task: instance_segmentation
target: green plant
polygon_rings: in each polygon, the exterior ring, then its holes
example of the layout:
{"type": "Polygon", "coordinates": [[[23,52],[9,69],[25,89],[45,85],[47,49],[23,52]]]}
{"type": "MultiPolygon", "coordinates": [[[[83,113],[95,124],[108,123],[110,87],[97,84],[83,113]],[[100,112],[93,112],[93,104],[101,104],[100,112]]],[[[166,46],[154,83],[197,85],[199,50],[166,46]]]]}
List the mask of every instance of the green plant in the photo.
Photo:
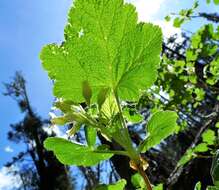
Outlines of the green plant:
{"type": "MultiPolygon", "coordinates": [[[[216,186],[208,186],[206,190],[219,190],[219,150],[217,150],[214,155],[213,158],[211,169],[211,174],[213,182],[213,184],[216,186]]],[[[194,190],[201,190],[201,184],[199,181],[196,185],[194,190]]]]}
{"type": "MultiPolygon", "coordinates": [[[[130,110],[124,106],[126,101],[136,103],[144,91],[153,85],[157,77],[157,70],[159,66],[162,41],[162,34],[159,27],[149,23],[138,23],[135,8],[130,4],[124,4],[122,0],[75,0],[74,5],[69,13],[68,23],[65,29],[65,40],[61,45],[51,44],[44,47],[40,56],[44,69],[48,71],[49,76],[54,82],[54,95],[59,99],[55,104],[56,108],[62,111],[62,115],[52,119],[52,123],[59,125],[73,124],[73,126],[69,131],[69,136],[73,135],[82,127],[84,126],[87,145],[81,144],[60,138],[53,137],[48,139],[44,142],[44,146],[49,150],[53,151],[57,157],[63,164],[74,165],[92,166],[103,160],[109,159],[115,154],[128,156],[130,159],[130,167],[137,171],[143,177],[146,189],[153,190],[145,171],[148,166],[148,162],[142,158],[140,154],[145,152],[152,147],[157,145],[164,139],[178,130],[176,122],[177,118],[177,113],[170,111],[159,111],[152,115],[147,124],[146,129],[146,136],[139,146],[135,147],[128,131],[127,122],[139,122],[142,118],[134,108],[135,117],[128,114],[130,110]],[[108,141],[114,141],[122,147],[122,150],[112,150],[107,146],[103,144],[97,146],[96,139],[100,135],[108,141]]],[[[120,181],[120,185],[111,186],[109,189],[124,189],[124,183],[120,181]]]]}

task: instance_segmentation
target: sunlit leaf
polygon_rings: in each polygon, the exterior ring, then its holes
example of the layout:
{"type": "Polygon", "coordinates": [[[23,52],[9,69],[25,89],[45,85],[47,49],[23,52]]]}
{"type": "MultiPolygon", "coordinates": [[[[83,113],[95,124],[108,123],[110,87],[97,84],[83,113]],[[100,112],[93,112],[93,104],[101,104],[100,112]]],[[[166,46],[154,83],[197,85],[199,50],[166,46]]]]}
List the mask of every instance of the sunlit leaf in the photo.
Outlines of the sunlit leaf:
{"type": "Polygon", "coordinates": [[[199,181],[195,186],[194,190],[201,190],[201,183],[199,181]]]}
{"type": "Polygon", "coordinates": [[[142,177],[139,173],[137,173],[133,175],[132,174],[131,181],[134,186],[134,187],[139,188],[144,188],[145,187],[145,183],[143,178],[142,177]]]}
{"type": "MultiPolygon", "coordinates": [[[[113,0],[93,1],[75,0],[72,8],[69,13],[68,23],[65,29],[65,40],[61,45],[51,44],[44,47],[40,56],[43,66],[48,72],[50,78],[54,80],[54,96],[80,103],[84,101],[83,92],[84,81],[88,81],[92,94],[91,102],[97,102],[97,96],[101,89],[107,88],[117,93],[121,100],[138,100],[141,91],[149,88],[155,81],[157,77],[157,70],[160,60],[160,56],[162,40],[162,36],[160,28],[152,24],[140,23],[137,22],[137,14],[133,5],[129,4],[124,4],[122,0],[113,0]]],[[[87,93],[86,99],[90,98],[90,93],[87,93]]]]}
{"type": "Polygon", "coordinates": [[[52,137],[48,138],[44,141],[44,147],[48,150],[53,151],[56,156],[61,163],[68,165],[86,166],[90,166],[98,164],[101,161],[106,160],[113,156],[113,154],[109,153],[98,153],[94,150],[89,147],[79,144],[71,142],[62,138],[52,137]]]}
{"type": "Polygon", "coordinates": [[[124,190],[126,183],[126,182],[123,178],[121,181],[120,179],[117,183],[108,185],[102,185],[98,186],[95,190],[124,190]]]}
{"type": "Polygon", "coordinates": [[[164,185],[161,184],[157,185],[154,187],[153,186],[153,190],[163,190],[163,186],[164,185]]]}
{"type": "Polygon", "coordinates": [[[87,105],[90,105],[90,101],[92,96],[92,90],[90,86],[88,81],[86,80],[82,82],[82,94],[86,101],[87,105]]]}
{"type": "Polygon", "coordinates": [[[186,152],[181,158],[178,162],[177,164],[178,166],[182,166],[186,164],[187,163],[196,156],[193,152],[193,150],[192,149],[188,149],[186,152]]]}
{"type": "Polygon", "coordinates": [[[208,151],[208,147],[206,143],[201,143],[197,145],[193,150],[195,152],[204,152],[208,151]]]}
{"type": "Polygon", "coordinates": [[[143,120],[143,116],[141,114],[137,113],[138,112],[134,109],[125,108],[123,111],[123,114],[126,119],[130,122],[134,123],[138,123],[142,121],[143,120]]]}
{"type": "Polygon", "coordinates": [[[176,113],[172,111],[162,111],[155,113],[150,119],[146,127],[147,135],[148,135],[144,142],[139,146],[142,147],[142,151],[144,152],[150,148],[158,144],[167,137],[175,132],[178,128],[178,126],[176,122],[177,118],[178,117],[176,113]]]}
{"type": "Polygon", "coordinates": [[[203,143],[204,142],[205,142],[210,145],[213,145],[215,141],[216,138],[215,133],[213,130],[209,129],[207,131],[202,134],[203,143]]]}
{"type": "Polygon", "coordinates": [[[88,146],[93,147],[94,147],[94,146],[96,142],[96,129],[90,126],[85,126],[85,134],[88,146]]]}

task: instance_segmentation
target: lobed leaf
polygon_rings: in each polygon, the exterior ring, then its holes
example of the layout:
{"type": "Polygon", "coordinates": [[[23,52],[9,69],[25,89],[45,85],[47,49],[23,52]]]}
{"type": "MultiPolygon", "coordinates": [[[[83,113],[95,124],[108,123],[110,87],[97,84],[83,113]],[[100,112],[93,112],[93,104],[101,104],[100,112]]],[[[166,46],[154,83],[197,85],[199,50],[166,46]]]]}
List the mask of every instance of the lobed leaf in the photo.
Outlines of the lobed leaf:
{"type": "Polygon", "coordinates": [[[79,166],[81,165],[86,166],[90,166],[98,164],[101,161],[106,160],[113,156],[113,154],[109,153],[102,153],[96,152],[92,149],[83,145],[74,143],[69,141],[62,138],[52,137],[48,137],[44,142],[44,147],[48,150],[53,151],[56,156],[61,163],[68,165],[75,165],[79,166]]]}
{"type": "Polygon", "coordinates": [[[162,40],[162,35],[159,27],[149,23],[137,23],[137,14],[135,8],[130,4],[124,4],[122,0],[75,0],[74,5],[71,9],[69,14],[68,23],[65,29],[65,40],[61,45],[53,44],[48,45],[43,48],[40,56],[44,68],[48,73],[50,78],[54,80],[54,96],[80,103],[84,101],[84,96],[89,101],[91,97],[91,102],[97,102],[97,96],[102,88],[108,88],[112,91],[117,93],[122,100],[137,100],[139,96],[140,91],[150,87],[155,81],[157,77],[157,70],[160,60],[160,56],[162,40]],[[88,80],[90,89],[82,87],[88,80]],[[91,95],[91,88],[92,90],[92,98],[91,95]]]}
{"type": "Polygon", "coordinates": [[[125,188],[126,182],[123,178],[122,180],[120,180],[114,184],[105,185],[101,185],[94,190],[123,190],[125,188]]]}

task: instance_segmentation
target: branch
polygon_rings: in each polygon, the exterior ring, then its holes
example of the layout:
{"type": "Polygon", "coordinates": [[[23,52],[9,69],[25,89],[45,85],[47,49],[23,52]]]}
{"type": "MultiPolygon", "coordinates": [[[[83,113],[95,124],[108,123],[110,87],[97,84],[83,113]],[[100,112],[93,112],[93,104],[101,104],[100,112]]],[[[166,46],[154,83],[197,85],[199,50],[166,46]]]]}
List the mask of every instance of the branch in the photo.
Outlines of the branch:
{"type": "MultiPolygon", "coordinates": [[[[212,113],[212,117],[210,117],[200,129],[196,135],[192,143],[187,150],[192,148],[199,142],[200,138],[205,130],[207,129],[209,125],[215,121],[218,117],[219,109],[219,103],[217,103],[213,109],[214,111],[212,113]]],[[[182,173],[183,171],[183,166],[177,166],[170,175],[166,182],[167,186],[170,186],[174,184],[178,179],[182,173]]]]}

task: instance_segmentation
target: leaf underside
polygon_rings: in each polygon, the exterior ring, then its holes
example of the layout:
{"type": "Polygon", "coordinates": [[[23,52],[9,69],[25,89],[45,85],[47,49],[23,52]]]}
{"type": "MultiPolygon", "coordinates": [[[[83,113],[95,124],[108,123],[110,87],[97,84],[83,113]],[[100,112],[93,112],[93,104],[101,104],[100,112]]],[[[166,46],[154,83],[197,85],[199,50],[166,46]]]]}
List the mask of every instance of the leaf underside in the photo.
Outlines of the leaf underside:
{"type": "Polygon", "coordinates": [[[133,5],[129,4],[124,4],[122,0],[75,0],[74,5],[69,12],[68,23],[65,29],[65,40],[61,45],[53,44],[48,45],[43,48],[40,56],[43,66],[48,73],[51,79],[54,80],[54,96],[80,103],[84,101],[82,93],[82,85],[84,81],[88,81],[92,91],[92,97],[91,102],[96,102],[99,91],[104,88],[108,88],[117,93],[121,100],[138,100],[141,91],[149,88],[155,81],[157,77],[157,68],[159,64],[162,40],[162,36],[160,28],[149,23],[137,23],[137,14],[133,5]]]}
{"type": "Polygon", "coordinates": [[[94,190],[123,190],[126,184],[126,181],[123,179],[122,179],[118,181],[114,184],[105,185],[101,185],[94,190]]]}
{"type": "Polygon", "coordinates": [[[158,111],[160,112],[156,112],[150,119],[147,125],[147,132],[149,135],[146,139],[144,143],[143,142],[144,147],[143,148],[143,152],[144,152],[154,146],[159,144],[159,143],[177,130],[177,125],[176,121],[178,116],[177,115],[175,112],[171,111],[158,111]]]}
{"type": "Polygon", "coordinates": [[[61,163],[68,165],[75,165],[79,166],[81,165],[86,166],[90,166],[98,164],[101,160],[106,160],[113,156],[113,154],[107,153],[98,153],[89,147],[74,143],[71,142],[62,138],[52,137],[48,138],[44,141],[44,147],[48,150],[53,151],[56,156],[61,163]]]}

